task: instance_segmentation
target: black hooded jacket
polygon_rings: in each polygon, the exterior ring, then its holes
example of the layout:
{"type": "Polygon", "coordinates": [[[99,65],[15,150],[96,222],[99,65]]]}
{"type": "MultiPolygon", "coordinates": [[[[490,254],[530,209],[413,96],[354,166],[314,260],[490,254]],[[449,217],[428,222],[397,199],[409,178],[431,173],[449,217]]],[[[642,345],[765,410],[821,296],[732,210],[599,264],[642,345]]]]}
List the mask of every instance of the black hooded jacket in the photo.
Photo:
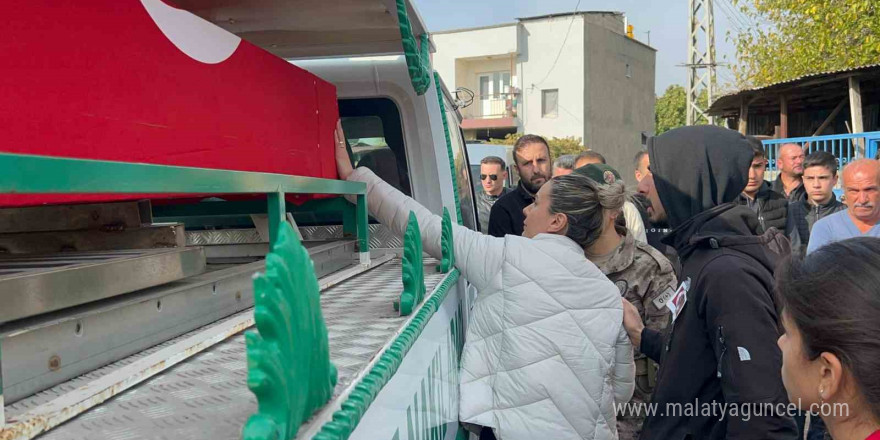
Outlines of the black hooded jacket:
{"type": "Polygon", "coordinates": [[[645,419],[641,439],[796,439],[797,433],[794,422],[784,411],[788,403],[780,374],[782,355],[776,343],[781,327],[772,296],[773,272],[781,255],[788,252],[788,241],[777,231],[757,236],[758,218],[749,208],[734,203],[746,183],[747,173],[753,154],[745,138],[736,132],[710,126],[677,128],[648,142],[652,175],[672,230],[663,240],[678,251],[682,265],[680,281],[689,281],[687,301],[665,335],[646,329],[642,334],[641,351],[661,364],[651,404],[656,404],[656,413],[645,419]],[[763,404],[771,404],[783,410],[781,414],[770,415],[763,404]]]}
{"type": "Polygon", "coordinates": [[[746,206],[755,212],[758,217],[759,225],[758,233],[762,233],[772,227],[784,232],[786,225],[789,201],[784,196],[772,190],[770,183],[765,181],[756,194],[755,199],[750,199],[742,193],[738,198],[738,203],[746,206]]]}

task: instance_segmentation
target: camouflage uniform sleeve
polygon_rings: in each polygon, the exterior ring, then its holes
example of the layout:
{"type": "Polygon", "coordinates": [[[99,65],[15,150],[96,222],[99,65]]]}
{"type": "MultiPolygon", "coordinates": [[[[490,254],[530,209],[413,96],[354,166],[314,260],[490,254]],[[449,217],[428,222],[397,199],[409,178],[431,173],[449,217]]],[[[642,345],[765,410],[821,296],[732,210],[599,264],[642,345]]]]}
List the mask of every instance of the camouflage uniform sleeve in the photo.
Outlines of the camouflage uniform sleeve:
{"type": "Polygon", "coordinates": [[[664,294],[668,290],[674,291],[677,286],[677,281],[674,272],[669,267],[669,270],[662,270],[663,266],[661,264],[661,270],[652,280],[645,295],[642,299],[643,318],[645,326],[653,330],[662,331],[668,324],[670,317],[670,313],[669,309],[665,307],[665,301],[662,301],[664,294]]]}

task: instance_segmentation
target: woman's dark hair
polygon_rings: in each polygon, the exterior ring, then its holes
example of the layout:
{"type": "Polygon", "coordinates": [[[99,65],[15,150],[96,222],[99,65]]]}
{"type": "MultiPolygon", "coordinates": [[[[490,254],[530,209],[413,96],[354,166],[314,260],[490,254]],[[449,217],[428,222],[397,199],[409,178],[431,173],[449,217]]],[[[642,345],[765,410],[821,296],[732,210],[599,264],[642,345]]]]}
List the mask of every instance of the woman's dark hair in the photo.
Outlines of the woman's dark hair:
{"type": "Polygon", "coordinates": [[[880,238],[858,237],[829,244],[818,249],[801,260],[790,258],[782,264],[776,274],[776,289],[777,304],[788,316],[801,333],[804,351],[808,359],[813,360],[825,352],[834,354],[851,374],[874,417],[880,418],[880,337],[877,333],[880,328],[880,238]]]}

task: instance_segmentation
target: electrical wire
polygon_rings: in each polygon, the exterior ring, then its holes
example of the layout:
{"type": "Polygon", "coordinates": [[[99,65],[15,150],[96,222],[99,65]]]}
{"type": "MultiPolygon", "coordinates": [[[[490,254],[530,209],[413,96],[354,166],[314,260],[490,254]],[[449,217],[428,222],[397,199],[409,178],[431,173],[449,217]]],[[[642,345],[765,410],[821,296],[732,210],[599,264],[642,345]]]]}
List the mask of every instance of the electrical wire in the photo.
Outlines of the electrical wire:
{"type": "Polygon", "coordinates": [[[721,7],[721,10],[728,19],[728,21],[734,23],[741,33],[746,33],[754,24],[747,19],[740,13],[736,9],[733,5],[726,0],[719,0],[718,3],[721,7]]]}
{"type": "Polygon", "coordinates": [[[719,1],[718,4],[720,6],[719,9],[726,18],[728,23],[737,33],[741,34],[746,33],[743,26],[739,21],[735,19],[731,12],[726,9],[723,2],[719,1]]]}
{"type": "Polygon", "coordinates": [[[543,83],[550,75],[555,68],[558,61],[564,48],[570,33],[573,24],[577,16],[576,16],[581,0],[578,1],[574,10],[573,15],[566,33],[562,43],[555,59],[547,73],[543,79],[537,83],[532,83],[532,88],[536,87],[543,83]]]}

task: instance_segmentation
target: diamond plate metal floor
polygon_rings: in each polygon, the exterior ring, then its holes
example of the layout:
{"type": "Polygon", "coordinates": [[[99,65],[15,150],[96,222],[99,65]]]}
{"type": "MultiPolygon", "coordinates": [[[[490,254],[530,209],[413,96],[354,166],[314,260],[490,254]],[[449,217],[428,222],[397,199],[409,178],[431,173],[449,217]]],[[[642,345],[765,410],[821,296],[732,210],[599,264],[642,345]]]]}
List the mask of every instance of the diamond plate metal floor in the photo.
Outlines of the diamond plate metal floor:
{"type": "MultiPolygon", "coordinates": [[[[248,417],[256,411],[256,399],[246,387],[247,374],[244,337],[238,334],[133,388],[39,437],[46,440],[81,440],[104,439],[113,440],[186,439],[237,440],[248,417]]],[[[400,328],[407,318],[398,316],[391,306],[402,288],[400,259],[396,259],[322,292],[322,310],[328,327],[331,358],[339,370],[339,379],[334,396],[346,388],[357,375],[400,328]]],[[[175,339],[6,407],[7,417],[13,417],[160,349],[173,344],[175,339]]],[[[437,260],[425,259],[426,290],[430,293],[445,275],[434,271],[437,260]]]]}

